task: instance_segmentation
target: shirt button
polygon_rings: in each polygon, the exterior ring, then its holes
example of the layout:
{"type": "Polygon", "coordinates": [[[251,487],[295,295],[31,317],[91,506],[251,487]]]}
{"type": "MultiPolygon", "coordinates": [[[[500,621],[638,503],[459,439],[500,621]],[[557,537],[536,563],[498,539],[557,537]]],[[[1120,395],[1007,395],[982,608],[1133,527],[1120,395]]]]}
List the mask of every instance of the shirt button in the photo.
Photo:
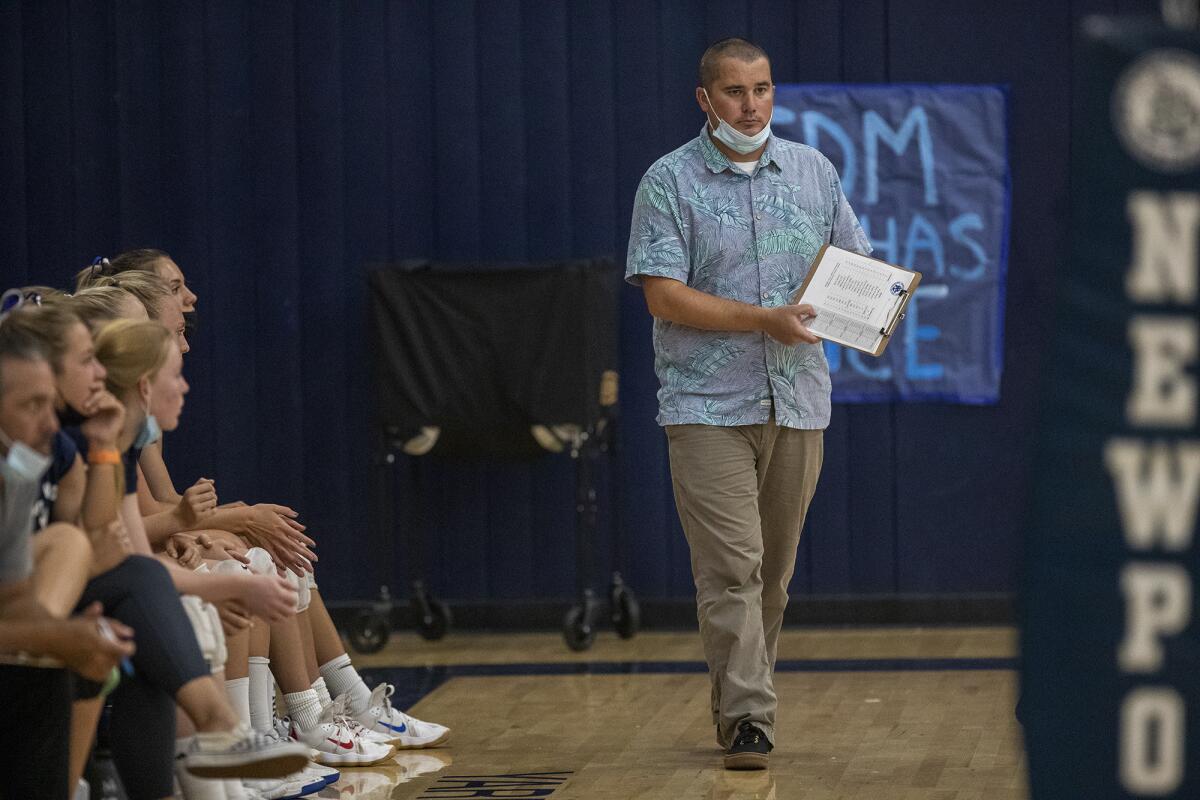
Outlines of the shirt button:
{"type": "Polygon", "coordinates": [[[763,300],[767,300],[770,298],[770,294],[766,292],[762,292],[762,298],[763,300]]]}
{"type": "Polygon", "coordinates": [[[762,219],[761,214],[755,216],[756,220],[760,220],[762,219]]]}

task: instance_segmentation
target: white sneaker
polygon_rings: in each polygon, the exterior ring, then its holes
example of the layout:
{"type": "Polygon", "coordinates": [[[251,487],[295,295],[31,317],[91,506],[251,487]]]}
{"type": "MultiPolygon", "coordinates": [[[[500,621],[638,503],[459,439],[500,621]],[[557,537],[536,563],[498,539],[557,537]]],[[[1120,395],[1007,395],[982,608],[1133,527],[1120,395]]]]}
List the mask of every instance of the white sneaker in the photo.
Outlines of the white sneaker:
{"type": "Polygon", "coordinates": [[[273,712],[272,715],[272,730],[265,734],[270,737],[272,733],[282,741],[286,741],[290,740],[291,720],[290,716],[286,716],[280,717],[273,712]]]}
{"type": "Polygon", "coordinates": [[[290,738],[317,751],[316,762],[328,766],[368,766],[386,761],[393,752],[392,746],[378,744],[363,737],[355,723],[345,716],[344,702],[339,698],[328,705],[322,712],[316,726],[306,732],[292,719],[290,738]]]}
{"type": "Polygon", "coordinates": [[[184,766],[190,774],[203,778],[270,778],[284,776],[299,770],[308,762],[307,751],[303,746],[289,742],[281,742],[253,731],[242,723],[230,733],[200,733],[195,736],[184,759],[184,766]]]}
{"type": "MultiPolygon", "coordinates": [[[[308,795],[336,782],[340,776],[340,772],[333,768],[320,765],[310,760],[302,770],[277,781],[268,781],[268,783],[297,784],[299,789],[276,795],[273,788],[258,787],[260,792],[269,800],[276,800],[276,797],[296,797],[308,795]]],[[[288,741],[287,736],[290,729],[290,718],[281,719],[276,716],[273,720],[273,728],[263,734],[267,739],[275,741],[288,741]]],[[[311,756],[316,756],[317,752],[310,749],[311,756]]]]}
{"type": "MultiPolygon", "coordinates": [[[[359,733],[366,740],[377,744],[388,745],[392,744],[395,740],[395,735],[390,733],[384,733],[369,729],[361,723],[353,716],[346,712],[346,718],[351,724],[355,731],[359,733]]],[[[340,701],[347,710],[349,706],[349,697],[346,695],[342,695],[335,699],[340,701]]]]}
{"type": "Polygon", "coordinates": [[[276,778],[274,779],[245,779],[241,781],[243,790],[247,797],[259,800],[274,800],[279,789],[286,787],[287,780],[276,778]]]}
{"type": "Polygon", "coordinates": [[[342,775],[337,769],[319,764],[314,762],[310,762],[303,771],[304,776],[319,778],[323,781],[325,785],[331,785],[337,782],[342,775]]]}
{"type": "MultiPolygon", "coordinates": [[[[292,722],[290,716],[281,717],[273,715],[273,734],[283,741],[299,741],[291,737],[292,722]]],[[[315,763],[319,755],[319,751],[309,748],[309,757],[310,763],[315,763]]]]}
{"type": "Polygon", "coordinates": [[[318,792],[325,784],[321,781],[315,781],[303,778],[297,773],[282,780],[260,781],[243,781],[243,787],[248,794],[252,791],[263,800],[292,800],[318,792]]]}
{"type": "Polygon", "coordinates": [[[390,698],[394,692],[394,687],[387,683],[379,683],[372,692],[366,708],[361,713],[355,714],[354,718],[368,730],[385,735],[398,750],[434,747],[448,740],[450,730],[446,726],[419,720],[396,709],[391,705],[390,698]]]}
{"type": "Polygon", "coordinates": [[[308,775],[304,770],[289,777],[289,782],[287,786],[288,792],[276,798],[270,800],[295,800],[318,792],[326,786],[326,782],[321,778],[308,775]]]}

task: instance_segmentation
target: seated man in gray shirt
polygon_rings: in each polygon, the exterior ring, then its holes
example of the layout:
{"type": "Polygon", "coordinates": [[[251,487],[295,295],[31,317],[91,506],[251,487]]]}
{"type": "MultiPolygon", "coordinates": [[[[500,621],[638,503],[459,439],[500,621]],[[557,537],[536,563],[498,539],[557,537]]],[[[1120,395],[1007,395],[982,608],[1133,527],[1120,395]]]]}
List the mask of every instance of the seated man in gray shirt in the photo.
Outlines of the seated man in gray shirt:
{"type": "MultiPolygon", "coordinates": [[[[0,708],[4,708],[11,723],[0,728],[0,798],[69,796],[67,732],[73,695],[69,669],[93,681],[103,681],[121,659],[133,654],[132,631],[115,621],[102,619],[98,603],[72,619],[57,618],[37,601],[30,579],[34,569],[31,542],[33,512],[43,473],[48,466],[51,440],[58,426],[54,411],[55,385],[51,368],[36,342],[6,330],[0,315],[0,708]]],[[[87,548],[87,538],[80,534],[72,539],[78,546],[87,548]]],[[[61,579],[82,584],[84,576],[63,575],[61,579]]],[[[64,525],[65,538],[77,532],[64,525]]]]}

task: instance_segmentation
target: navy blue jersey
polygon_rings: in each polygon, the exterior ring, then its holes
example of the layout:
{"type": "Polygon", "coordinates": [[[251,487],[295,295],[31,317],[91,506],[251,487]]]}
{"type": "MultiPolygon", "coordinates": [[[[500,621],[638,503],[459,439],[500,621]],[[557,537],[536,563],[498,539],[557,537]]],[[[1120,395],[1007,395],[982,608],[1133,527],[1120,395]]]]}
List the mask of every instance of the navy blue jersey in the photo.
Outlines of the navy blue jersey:
{"type": "Polygon", "coordinates": [[[141,450],[131,448],[122,455],[125,474],[125,495],[136,494],[138,485],[138,475],[137,468],[141,450]]]}
{"type": "MultiPolygon", "coordinates": [[[[131,448],[122,454],[125,479],[125,495],[136,494],[138,484],[137,473],[137,464],[140,457],[140,449],[131,448]]],[[[81,457],[86,461],[88,453],[88,443],[80,428],[74,427],[64,429],[65,433],[71,438],[76,446],[81,457]]]]}
{"type": "Polygon", "coordinates": [[[58,484],[75,463],[78,448],[73,439],[60,429],[55,435],[52,445],[52,464],[41,480],[40,496],[34,506],[33,527],[34,532],[40,531],[49,524],[58,492],[58,484]]]}

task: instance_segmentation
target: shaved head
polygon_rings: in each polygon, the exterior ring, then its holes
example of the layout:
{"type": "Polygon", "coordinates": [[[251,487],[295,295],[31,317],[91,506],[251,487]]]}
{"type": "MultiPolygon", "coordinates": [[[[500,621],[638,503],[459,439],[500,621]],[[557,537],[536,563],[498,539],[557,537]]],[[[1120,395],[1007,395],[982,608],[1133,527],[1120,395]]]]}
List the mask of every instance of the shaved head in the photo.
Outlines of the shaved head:
{"type": "Polygon", "coordinates": [[[707,90],[719,76],[720,72],[719,62],[725,58],[733,58],[743,62],[750,63],[760,59],[769,59],[765,51],[760,47],[744,39],[734,37],[721,40],[710,46],[702,55],[699,66],[699,84],[707,90]]]}

